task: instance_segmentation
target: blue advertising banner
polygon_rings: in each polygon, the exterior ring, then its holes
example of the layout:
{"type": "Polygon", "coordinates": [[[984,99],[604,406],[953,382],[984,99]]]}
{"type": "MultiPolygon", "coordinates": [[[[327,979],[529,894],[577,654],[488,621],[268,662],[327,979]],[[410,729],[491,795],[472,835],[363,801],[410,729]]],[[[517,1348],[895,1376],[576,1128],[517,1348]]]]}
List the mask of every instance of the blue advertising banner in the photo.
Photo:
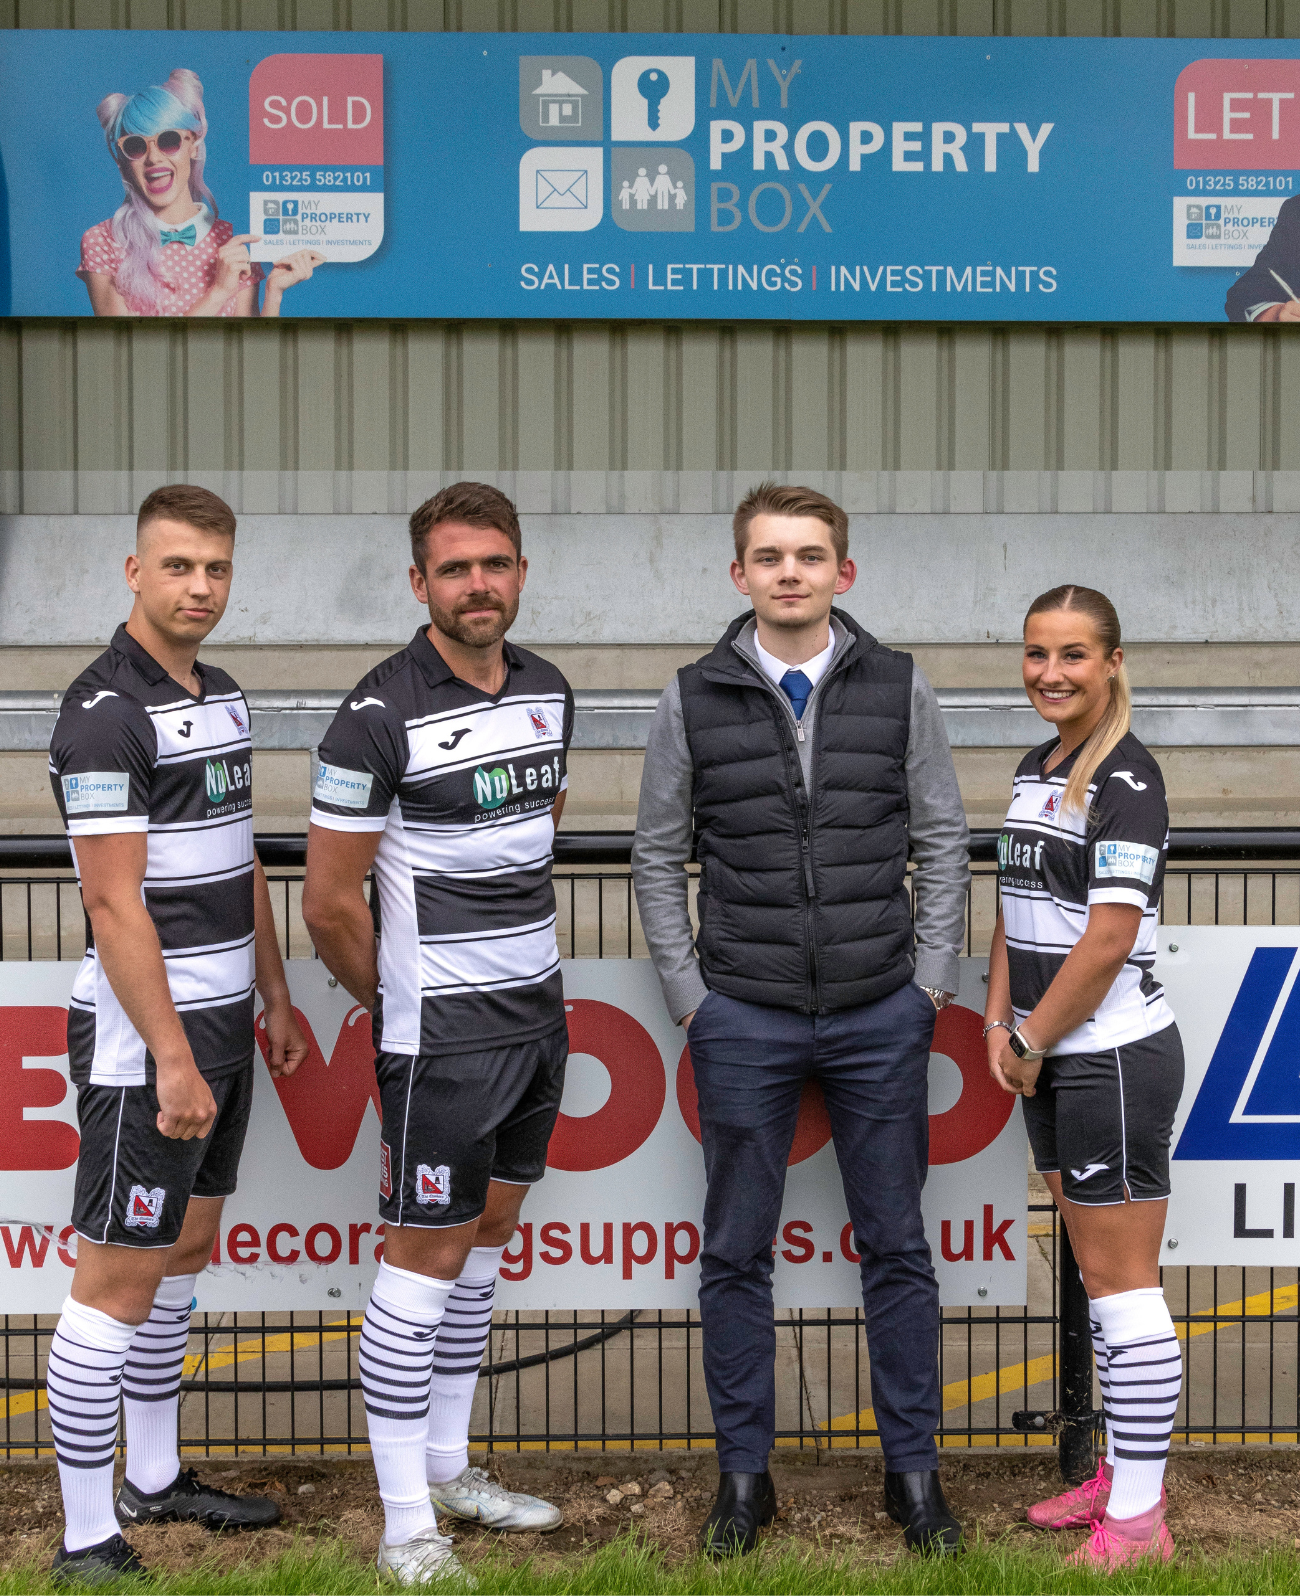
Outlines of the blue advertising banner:
{"type": "Polygon", "coordinates": [[[714,35],[340,34],[12,31],[0,34],[0,313],[13,316],[282,314],[307,317],[1095,321],[1300,320],[1300,57],[1293,42],[1251,41],[1237,58],[1215,40],[886,38],[714,35]],[[53,103],[63,106],[57,138],[48,129],[53,103]]]}

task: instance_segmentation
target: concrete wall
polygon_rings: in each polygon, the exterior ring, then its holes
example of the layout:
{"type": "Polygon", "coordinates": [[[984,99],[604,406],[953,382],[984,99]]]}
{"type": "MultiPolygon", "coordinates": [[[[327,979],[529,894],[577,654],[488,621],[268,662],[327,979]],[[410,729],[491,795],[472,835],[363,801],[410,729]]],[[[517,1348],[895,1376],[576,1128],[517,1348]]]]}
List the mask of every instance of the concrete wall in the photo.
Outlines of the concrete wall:
{"type": "MultiPolygon", "coordinates": [[[[1295,515],[1274,509],[1045,513],[1028,505],[1070,502],[1084,487],[1049,475],[979,482],[989,501],[1026,504],[1023,513],[967,511],[974,485],[935,476],[923,485],[847,475],[815,479],[853,506],[881,501],[923,504],[912,513],[854,514],[850,539],[862,573],[845,606],[886,642],[912,650],[938,687],[1012,687],[1018,682],[1019,622],[1034,593],[1065,579],[1109,588],[1126,626],[1134,681],[1149,686],[1288,686],[1300,668],[1300,580],[1295,515]]],[[[713,484],[663,476],[652,481],[660,501],[696,506],[691,513],[610,512],[608,499],[646,503],[646,484],[606,483],[587,494],[588,513],[539,509],[523,517],[530,575],[515,636],[554,659],[580,687],[660,687],[681,664],[703,652],[743,604],[728,581],[729,517],[714,509],[716,487],[730,500],[744,478],[713,484]]],[[[404,515],[250,515],[241,518],[235,598],[208,652],[248,687],[347,686],[412,634],[422,617],[405,581],[408,558],[404,515]]],[[[5,687],[61,688],[102,646],[129,606],[118,573],[134,532],[130,516],[0,516],[0,681],[5,687]]],[[[1175,815],[1179,824],[1287,824],[1300,821],[1300,749],[1161,749],[1175,815]]],[[[568,825],[616,827],[632,824],[641,764],[635,751],[575,753],[568,825]]],[[[20,754],[0,757],[0,830],[53,829],[55,820],[42,758],[20,754]]],[[[270,751],[258,754],[258,824],[296,829],[306,823],[308,756],[270,751]]],[[[986,826],[1001,817],[1016,751],[966,748],[955,756],[971,821],[986,826]]],[[[1195,488],[1241,502],[1289,503],[1300,483],[1288,472],[1262,482],[1225,476],[1118,483],[1124,493],[1190,497],[1195,488]]],[[[519,498],[535,505],[583,501],[573,482],[532,474],[519,498]]]]}
{"type": "MultiPolygon", "coordinates": [[[[851,548],[861,576],[842,604],[877,636],[911,644],[983,644],[1017,639],[1027,604],[1048,587],[1071,579],[1112,592],[1129,640],[1176,644],[1300,643],[1300,582],[1295,514],[876,514],[850,517],[851,548]]],[[[709,644],[745,604],[730,581],[731,533],[729,514],[536,514],[523,519],[529,575],[514,633],[523,644],[613,647],[709,644]]],[[[240,521],[238,583],[212,644],[283,648],[405,643],[423,614],[408,584],[409,549],[405,516],[250,515],[240,521]]],[[[106,601],[105,576],[117,572],[134,539],[134,517],[81,515],[0,517],[0,646],[16,647],[108,641],[122,604],[106,601]]]]}

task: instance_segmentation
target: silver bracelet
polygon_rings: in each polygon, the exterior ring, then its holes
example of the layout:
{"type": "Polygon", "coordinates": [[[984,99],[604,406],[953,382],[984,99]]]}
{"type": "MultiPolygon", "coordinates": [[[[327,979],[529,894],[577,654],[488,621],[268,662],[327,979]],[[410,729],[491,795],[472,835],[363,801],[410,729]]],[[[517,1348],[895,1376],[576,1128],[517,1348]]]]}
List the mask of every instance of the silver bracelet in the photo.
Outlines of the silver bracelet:
{"type": "Polygon", "coordinates": [[[983,1027],[983,1036],[985,1040],[991,1030],[997,1028],[1002,1028],[1008,1030],[1009,1034],[1014,1028],[1014,1026],[1002,1021],[993,1021],[983,1027]]]}

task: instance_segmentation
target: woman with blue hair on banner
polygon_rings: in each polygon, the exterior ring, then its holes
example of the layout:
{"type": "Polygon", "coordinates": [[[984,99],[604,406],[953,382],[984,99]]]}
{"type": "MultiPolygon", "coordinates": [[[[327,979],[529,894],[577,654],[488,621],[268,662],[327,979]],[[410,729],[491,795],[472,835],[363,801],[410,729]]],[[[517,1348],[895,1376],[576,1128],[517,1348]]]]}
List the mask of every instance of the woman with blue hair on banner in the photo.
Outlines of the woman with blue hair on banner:
{"type": "Polygon", "coordinates": [[[305,248],[275,263],[268,274],[249,258],[247,246],[257,235],[235,235],[231,222],[219,220],[216,202],[204,179],[206,123],[202,84],[194,72],[176,68],[163,86],[151,86],[133,95],[109,94],[96,110],[124,186],[125,199],[113,217],[89,229],[82,237],[79,275],[86,283],[95,316],[278,316],[284,290],[309,278],[325,256],[305,248]],[[259,285],[266,279],[265,295],[259,311],[259,285]]]}

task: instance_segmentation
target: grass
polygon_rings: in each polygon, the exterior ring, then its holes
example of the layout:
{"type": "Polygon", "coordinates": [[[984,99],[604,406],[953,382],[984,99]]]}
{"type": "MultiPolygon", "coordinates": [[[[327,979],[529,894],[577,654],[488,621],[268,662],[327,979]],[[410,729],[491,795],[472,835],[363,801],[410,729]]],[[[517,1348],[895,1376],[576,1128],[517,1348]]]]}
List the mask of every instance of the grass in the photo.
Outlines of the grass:
{"type": "MultiPolygon", "coordinates": [[[[1036,1596],[1040,1593],[1109,1596],[1185,1592],[1259,1596],[1300,1592],[1300,1557],[1288,1550],[1211,1557],[1187,1548],[1170,1564],[1105,1578],[1063,1567],[1059,1553],[978,1542],[959,1561],[942,1563],[906,1556],[885,1564],[846,1557],[767,1552],[720,1564],[697,1561],[671,1565],[652,1547],[632,1534],[586,1556],[560,1561],[547,1557],[514,1564],[490,1556],[474,1565],[480,1596],[682,1596],[687,1593],[728,1596],[774,1593],[791,1596],[841,1596],[866,1591],[910,1596],[1036,1596]]],[[[378,1589],[374,1567],[350,1545],[305,1540],[276,1558],[222,1569],[213,1560],[123,1588],[173,1596],[360,1596],[378,1589]]],[[[0,1572],[0,1596],[32,1596],[52,1590],[44,1560],[0,1572]]]]}

